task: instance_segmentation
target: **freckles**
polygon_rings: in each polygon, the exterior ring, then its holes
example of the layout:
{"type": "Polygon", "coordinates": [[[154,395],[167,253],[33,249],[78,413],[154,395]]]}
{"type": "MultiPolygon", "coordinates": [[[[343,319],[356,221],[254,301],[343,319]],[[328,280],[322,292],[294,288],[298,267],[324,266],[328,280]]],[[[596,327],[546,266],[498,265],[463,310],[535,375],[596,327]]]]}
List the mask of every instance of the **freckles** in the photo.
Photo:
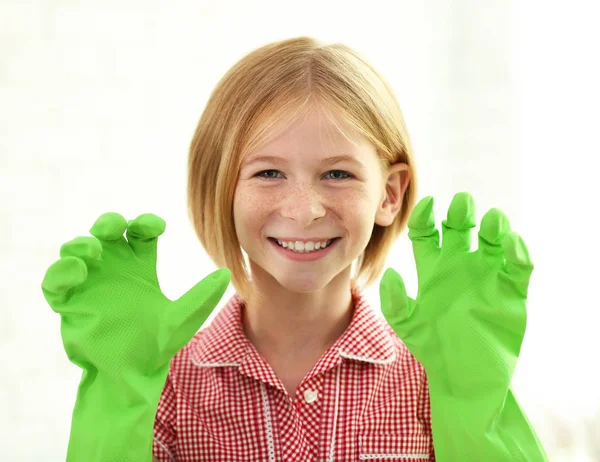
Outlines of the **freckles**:
{"type": "Polygon", "coordinates": [[[244,206],[245,208],[252,207],[256,204],[260,202],[256,194],[251,191],[247,189],[241,189],[237,194],[237,200],[236,200],[239,204],[244,206]]]}
{"type": "MultiPolygon", "coordinates": [[[[273,212],[281,203],[286,201],[290,195],[290,191],[277,190],[277,191],[270,190],[266,191],[250,187],[241,189],[237,192],[236,197],[237,206],[243,208],[245,214],[252,215],[252,219],[258,219],[273,212]]],[[[368,209],[371,205],[371,200],[367,191],[361,190],[347,190],[345,191],[337,191],[330,194],[322,194],[319,199],[322,205],[327,208],[339,217],[344,216],[353,216],[357,214],[357,211],[368,209]]],[[[287,205],[293,207],[293,203],[287,205]]]]}
{"type": "Polygon", "coordinates": [[[243,207],[245,214],[249,215],[253,220],[257,219],[266,214],[271,210],[275,201],[272,194],[264,194],[251,189],[247,189],[240,192],[238,199],[239,206],[243,207]]]}

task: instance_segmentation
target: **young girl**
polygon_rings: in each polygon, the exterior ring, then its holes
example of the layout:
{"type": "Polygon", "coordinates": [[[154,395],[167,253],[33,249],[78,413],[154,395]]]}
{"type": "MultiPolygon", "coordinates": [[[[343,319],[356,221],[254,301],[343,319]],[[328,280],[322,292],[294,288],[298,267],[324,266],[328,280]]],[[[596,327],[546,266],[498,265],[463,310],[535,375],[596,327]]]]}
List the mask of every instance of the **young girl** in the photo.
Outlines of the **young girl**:
{"type": "MultiPolygon", "coordinates": [[[[152,449],[154,461],[350,461],[370,459],[435,460],[428,379],[423,368],[391,326],[373,311],[360,290],[380,278],[389,250],[406,226],[416,198],[417,181],[411,145],[401,110],[390,86],[360,55],[343,45],[323,45],[311,38],[301,37],[269,44],[253,51],[232,67],[215,88],[198,124],[190,148],[188,194],[190,216],[201,243],[218,267],[228,267],[236,292],[211,323],[195,335],[183,348],[162,355],[163,386],[157,410],[153,394],[138,393],[152,368],[147,367],[132,380],[123,373],[104,382],[121,384],[94,395],[97,402],[108,402],[115,419],[85,411],[93,385],[80,386],[69,450],[78,443],[83,454],[83,438],[97,448],[122,438],[120,450],[117,443],[100,460],[137,460],[149,411],[156,411],[152,449]],[[90,428],[102,419],[111,423],[101,444],[90,428]],[[79,416],[77,428],[89,427],[76,435],[75,420],[79,416]],[[117,458],[127,450],[130,458],[117,458]]],[[[137,256],[144,242],[152,242],[155,256],[155,239],[165,229],[149,232],[150,224],[139,220],[129,224],[127,237],[137,256]]],[[[114,239],[122,239],[123,228],[98,222],[91,233],[103,242],[105,261],[114,239]]],[[[459,415],[447,415],[448,427],[461,420],[459,415]]],[[[169,336],[163,335],[166,344],[180,324],[172,322],[169,336]]],[[[85,369],[90,360],[76,362],[76,352],[69,357],[85,369]]],[[[130,354],[135,357],[145,350],[138,346],[130,354]]],[[[50,301],[50,285],[45,281],[45,294],[50,301]]],[[[132,335],[122,335],[132,349],[132,335]]],[[[123,370],[134,361],[121,361],[123,370]]]]}
{"type": "Polygon", "coordinates": [[[404,228],[415,199],[415,177],[412,151],[404,121],[392,90],[363,59],[344,45],[322,47],[311,38],[298,38],[264,46],[239,61],[217,85],[200,120],[191,145],[189,164],[189,211],[202,245],[218,266],[230,268],[238,292],[207,328],[201,331],[173,360],[157,412],[153,450],[157,460],[323,461],[381,457],[433,460],[427,380],[423,369],[382,318],[376,316],[355,283],[351,265],[359,259],[358,274],[373,282],[380,274],[388,251],[404,228]]]}

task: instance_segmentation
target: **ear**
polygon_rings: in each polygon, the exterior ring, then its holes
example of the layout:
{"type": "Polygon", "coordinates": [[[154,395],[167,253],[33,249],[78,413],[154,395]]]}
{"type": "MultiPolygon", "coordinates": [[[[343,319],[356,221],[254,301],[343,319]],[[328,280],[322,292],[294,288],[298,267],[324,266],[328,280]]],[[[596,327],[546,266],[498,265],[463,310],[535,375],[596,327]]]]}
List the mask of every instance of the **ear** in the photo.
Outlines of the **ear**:
{"type": "Polygon", "coordinates": [[[404,195],[410,181],[410,167],[405,163],[396,163],[389,167],[386,175],[384,175],[384,185],[380,202],[378,206],[375,218],[375,224],[385,227],[391,225],[401,208],[404,195]]]}

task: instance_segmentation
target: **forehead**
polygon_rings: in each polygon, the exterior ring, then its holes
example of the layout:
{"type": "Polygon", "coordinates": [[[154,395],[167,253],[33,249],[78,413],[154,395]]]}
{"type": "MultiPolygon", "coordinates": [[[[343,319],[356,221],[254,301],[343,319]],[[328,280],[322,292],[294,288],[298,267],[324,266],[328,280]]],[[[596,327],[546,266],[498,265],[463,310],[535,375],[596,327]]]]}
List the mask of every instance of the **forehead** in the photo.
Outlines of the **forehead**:
{"type": "Polygon", "coordinates": [[[367,138],[353,128],[342,119],[325,113],[321,110],[313,109],[300,116],[290,124],[280,123],[274,125],[269,131],[266,142],[248,154],[247,160],[251,161],[253,157],[260,155],[275,155],[288,157],[305,156],[310,158],[334,155],[350,155],[362,158],[374,152],[374,147],[367,138]]]}

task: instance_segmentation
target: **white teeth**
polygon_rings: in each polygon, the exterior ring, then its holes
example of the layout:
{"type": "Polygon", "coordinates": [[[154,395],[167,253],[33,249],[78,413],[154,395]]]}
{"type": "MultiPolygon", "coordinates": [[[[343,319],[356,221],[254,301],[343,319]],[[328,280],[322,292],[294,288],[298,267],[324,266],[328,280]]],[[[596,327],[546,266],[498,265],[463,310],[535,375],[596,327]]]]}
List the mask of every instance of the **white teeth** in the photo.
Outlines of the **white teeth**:
{"type": "Polygon", "coordinates": [[[332,240],[330,240],[319,242],[314,242],[310,241],[305,243],[301,241],[289,242],[277,240],[278,244],[283,247],[301,253],[309,252],[325,248],[330,244],[332,240]]]}

